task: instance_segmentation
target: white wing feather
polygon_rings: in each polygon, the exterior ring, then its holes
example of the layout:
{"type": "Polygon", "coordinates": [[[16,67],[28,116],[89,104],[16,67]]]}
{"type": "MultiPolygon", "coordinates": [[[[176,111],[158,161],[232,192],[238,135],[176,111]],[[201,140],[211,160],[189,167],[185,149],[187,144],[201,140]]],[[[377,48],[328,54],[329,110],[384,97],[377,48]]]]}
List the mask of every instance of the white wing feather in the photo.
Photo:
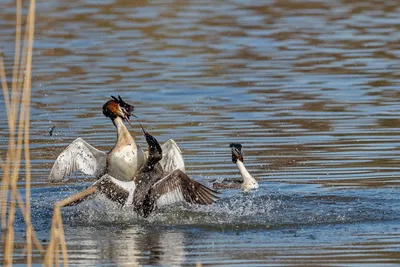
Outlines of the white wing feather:
{"type": "Polygon", "coordinates": [[[185,201],[184,197],[180,188],[178,188],[174,190],[167,193],[163,195],[158,198],[156,203],[157,207],[160,207],[173,204],[178,202],[182,202],[185,201]]]}
{"type": "Polygon", "coordinates": [[[152,187],[152,195],[157,198],[156,205],[159,207],[172,204],[178,202],[184,201],[189,203],[194,204],[208,205],[214,203],[218,199],[217,192],[203,185],[187,176],[186,174],[179,170],[175,170],[175,171],[169,174],[160,180],[155,183],[152,187]]]}
{"type": "Polygon", "coordinates": [[[77,138],[63,151],[61,153],[56,160],[53,166],[50,174],[49,179],[54,181],[58,181],[63,179],[67,176],[76,171],[80,171],[87,175],[96,176],[96,177],[104,173],[106,166],[106,153],[95,148],[89,144],[81,138],[77,138]]]}
{"type": "Polygon", "coordinates": [[[185,172],[185,166],[181,151],[180,149],[174,140],[170,139],[161,146],[163,154],[160,163],[163,168],[164,172],[170,173],[178,169],[182,171],[183,172],[185,172]]]}
{"type": "MultiPolygon", "coordinates": [[[[173,204],[179,202],[181,202],[185,200],[180,185],[172,190],[166,193],[161,195],[157,200],[156,203],[157,207],[160,207],[173,204]]],[[[172,172],[154,184],[153,187],[154,188],[166,182],[171,177],[172,173],[172,172]]]]}

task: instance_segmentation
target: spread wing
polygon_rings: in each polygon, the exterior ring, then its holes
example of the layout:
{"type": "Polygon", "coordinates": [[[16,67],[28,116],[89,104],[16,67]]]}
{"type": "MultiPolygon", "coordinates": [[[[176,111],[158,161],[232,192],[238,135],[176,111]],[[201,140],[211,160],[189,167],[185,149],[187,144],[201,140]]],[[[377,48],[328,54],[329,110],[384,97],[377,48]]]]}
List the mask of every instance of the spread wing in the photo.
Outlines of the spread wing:
{"type": "Polygon", "coordinates": [[[76,138],[64,151],[63,150],[56,160],[49,175],[49,179],[53,181],[58,181],[63,179],[67,176],[76,171],[80,171],[85,174],[97,177],[101,175],[105,172],[106,166],[106,153],[99,150],[88,144],[87,142],[80,138],[76,138]]]}
{"type": "Polygon", "coordinates": [[[109,174],[105,174],[97,181],[92,185],[96,187],[98,191],[103,194],[109,199],[122,205],[124,205],[132,202],[133,196],[136,186],[133,181],[126,182],[118,180],[110,175],[109,174]]]}
{"type": "Polygon", "coordinates": [[[170,139],[161,146],[162,152],[162,158],[159,163],[160,163],[162,167],[164,172],[169,173],[174,171],[178,169],[182,171],[183,172],[185,172],[185,166],[181,151],[180,149],[174,140],[170,139]]]}
{"type": "Polygon", "coordinates": [[[105,173],[101,178],[88,188],[76,194],[61,201],[60,204],[62,206],[74,206],[84,201],[93,195],[100,193],[104,195],[109,199],[122,205],[125,205],[132,202],[134,192],[136,187],[134,181],[126,182],[120,181],[105,173]]]}
{"type": "Polygon", "coordinates": [[[180,170],[175,170],[157,182],[153,185],[150,191],[151,197],[155,200],[158,207],[171,204],[176,202],[185,201],[189,203],[194,204],[209,205],[213,203],[219,198],[215,195],[219,193],[211,189],[188,177],[185,173],[180,170]]]}

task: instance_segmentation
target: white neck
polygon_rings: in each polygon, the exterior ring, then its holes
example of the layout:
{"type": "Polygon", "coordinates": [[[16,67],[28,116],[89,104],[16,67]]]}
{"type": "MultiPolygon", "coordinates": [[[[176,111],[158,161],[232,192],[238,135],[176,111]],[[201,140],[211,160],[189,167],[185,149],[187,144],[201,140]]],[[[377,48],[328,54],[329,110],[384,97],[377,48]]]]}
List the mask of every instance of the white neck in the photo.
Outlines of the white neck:
{"type": "Polygon", "coordinates": [[[135,141],[134,139],[126,127],[123,121],[120,117],[117,117],[117,118],[113,120],[113,122],[117,129],[117,143],[122,142],[130,141],[130,143],[135,143],[135,141]]]}
{"type": "Polygon", "coordinates": [[[249,180],[254,179],[247,170],[242,161],[238,160],[237,159],[236,164],[240,172],[244,182],[251,181],[249,180]]]}
{"type": "Polygon", "coordinates": [[[258,188],[258,184],[257,182],[251,175],[247,170],[242,161],[238,160],[237,159],[236,164],[240,172],[243,179],[243,188],[245,189],[249,189],[258,188]]]}

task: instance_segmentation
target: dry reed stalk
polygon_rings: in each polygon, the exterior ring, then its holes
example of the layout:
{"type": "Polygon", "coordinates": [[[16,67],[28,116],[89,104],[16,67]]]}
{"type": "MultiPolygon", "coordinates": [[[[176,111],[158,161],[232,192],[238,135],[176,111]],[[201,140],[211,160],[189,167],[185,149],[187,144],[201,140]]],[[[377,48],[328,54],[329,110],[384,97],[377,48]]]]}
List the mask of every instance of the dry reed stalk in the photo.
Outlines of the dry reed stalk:
{"type": "MultiPolygon", "coordinates": [[[[17,207],[21,210],[26,224],[26,244],[23,250],[26,255],[27,265],[31,267],[32,261],[32,248],[34,244],[42,254],[44,250],[37,237],[31,223],[30,206],[30,185],[31,181],[30,168],[29,140],[30,120],[31,78],[32,54],[34,31],[35,9],[35,0],[30,0],[27,23],[25,30],[23,51],[21,56],[21,37],[22,5],[21,0],[16,0],[16,33],[14,63],[12,78],[11,92],[9,92],[3,60],[0,55],[0,73],[1,83],[7,114],[7,119],[9,130],[9,140],[7,154],[5,161],[0,158],[0,166],[3,171],[3,175],[1,183],[0,198],[1,220],[3,231],[4,253],[4,266],[11,266],[13,262],[14,240],[14,225],[15,215],[17,207]],[[26,175],[25,187],[26,191],[26,203],[24,203],[18,190],[17,186],[22,154],[22,149],[24,152],[26,175]]],[[[63,234],[62,224],[58,223],[57,226],[58,237],[61,241],[61,246],[63,253],[64,263],[67,263],[67,257],[65,241],[63,234]]],[[[61,221],[61,217],[59,209],[54,219],[61,221]]],[[[59,260],[56,260],[56,264],[59,264],[59,260]]]]}
{"type": "MultiPolygon", "coordinates": [[[[28,53],[24,55],[28,58],[27,61],[24,86],[22,94],[22,101],[19,93],[21,89],[17,88],[17,82],[15,79],[17,75],[19,59],[19,55],[16,55],[14,59],[16,60],[13,71],[13,81],[11,93],[11,104],[6,105],[8,117],[9,128],[10,134],[8,151],[5,171],[3,179],[3,188],[7,190],[9,186],[11,188],[10,205],[7,215],[7,208],[6,201],[3,206],[2,215],[2,220],[4,223],[7,219],[7,227],[5,232],[4,261],[4,266],[11,266],[13,261],[14,237],[14,222],[15,218],[17,197],[18,193],[17,184],[19,174],[23,137],[29,136],[29,128],[26,127],[29,123],[30,90],[31,72],[30,73],[33,41],[33,33],[32,31],[24,44],[28,46],[28,53]],[[20,107],[18,125],[17,146],[15,149],[15,124],[17,115],[18,107],[20,107]],[[11,162],[13,163],[11,178],[8,167],[11,162]],[[8,215],[8,219],[4,217],[8,215]]],[[[17,9],[16,52],[19,54],[20,40],[20,25],[21,3],[17,2],[17,9]]],[[[27,235],[27,254],[29,255],[27,261],[29,266],[31,263],[31,249],[30,242],[32,234],[29,224],[27,224],[27,231],[29,235],[27,235]]],[[[34,3],[30,3],[28,24],[31,31],[33,27],[34,11],[34,3]]],[[[2,85],[5,98],[8,98],[8,88],[7,83],[3,81],[2,85]]],[[[2,200],[8,200],[8,192],[2,194],[2,200]]],[[[2,66],[3,73],[1,76],[4,80],[5,74],[4,66],[2,66]]],[[[28,155],[29,153],[29,142],[28,144],[28,155]]],[[[10,98],[7,102],[10,103],[10,98]]]]}
{"type": "Polygon", "coordinates": [[[57,239],[57,226],[58,224],[56,220],[57,219],[55,215],[56,211],[54,210],[53,214],[51,230],[51,236],[50,241],[47,248],[46,253],[43,264],[45,266],[51,266],[53,265],[54,251],[54,247],[56,247],[57,239]]]}
{"type": "Polygon", "coordinates": [[[90,195],[97,191],[95,187],[89,187],[89,188],[72,196],[62,200],[56,203],[54,208],[53,215],[50,241],[46,253],[44,261],[44,266],[52,266],[55,260],[56,266],[59,259],[59,254],[58,247],[60,247],[63,259],[64,266],[68,266],[68,260],[67,249],[64,234],[61,212],[61,207],[68,205],[88,195],[90,195]]]}
{"type": "MultiPolygon", "coordinates": [[[[17,196],[17,200],[19,205],[20,210],[24,217],[25,222],[26,221],[28,220],[27,216],[28,216],[31,214],[27,212],[23,201],[21,196],[18,192],[17,196]]],[[[44,253],[44,249],[42,245],[38,239],[35,232],[33,230],[32,232],[32,237],[34,244],[39,251],[39,252],[43,254],[44,253]]]]}
{"type": "Polygon", "coordinates": [[[43,264],[45,266],[53,266],[54,264],[59,267],[60,261],[60,257],[59,248],[62,254],[63,260],[63,265],[68,267],[68,258],[66,244],[64,236],[64,232],[62,223],[61,210],[60,211],[61,206],[58,202],[54,208],[53,215],[50,241],[47,249],[43,264]]]}
{"type": "Polygon", "coordinates": [[[56,267],[60,267],[60,253],[59,255],[57,248],[55,251],[55,265],[56,267]]]}
{"type": "MultiPolygon", "coordinates": [[[[18,192],[17,184],[19,173],[22,150],[23,134],[26,116],[26,107],[21,104],[18,125],[17,146],[9,148],[10,154],[7,155],[7,159],[12,158],[9,162],[13,162],[11,177],[5,177],[8,184],[11,189],[10,202],[10,206],[8,210],[7,227],[5,240],[4,259],[4,265],[8,266],[12,265],[13,246],[14,238],[14,223],[16,208],[16,196],[18,192]],[[11,154],[11,157],[8,156],[11,154]]],[[[22,94],[23,94],[23,99],[27,99],[27,94],[25,90],[22,94]]],[[[10,128],[10,138],[15,135],[15,132],[11,132],[10,128]]],[[[10,140],[11,145],[13,145],[12,142],[14,140],[10,140]]],[[[5,176],[7,175],[5,172],[5,176]]]]}
{"type": "Polygon", "coordinates": [[[29,144],[30,118],[30,105],[31,93],[32,55],[33,43],[34,31],[35,9],[35,1],[33,0],[31,3],[29,10],[28,33],[28,46],[26,66],[25,68],[26,72],[25,76],[30,78],[25,79],[24,85],[24,89],[27,93],[26,112],[24,143],[25,158],[26,178],[25,182],[26,190],[26,219],[25,221],[26,225],[26,229],[27,265],[31,266],[32,262],[32,236],[33,228],[31,223],[30,208],[30,188],[31,181],[30,162],[29,144]]]}
{"type": "Polygon", "coordinates": [[[9,139],[9,145],[7,153],[6,160],[2,165],[3,175],[0,194],[1,216],[2,229],[4,233],[6,223],[7,205],[8,194],[9,174],[9,165],[10,159],[8,158],[12,156],[10,149],[11,142],[12,137],[12,133],[10,125],[10,115],[8,112],[10,109],[10,103],[8,93],[8,89],[6,81],[5,71],[2,57],[0,55],[0,75],[2,83],[3,94],[5,102],[7,113],[10,136],[9,139]]]}
{"type": "MultiPolygon", "coordinates": [[[[23,250],[27,257],[27,265],[31,267],[32,261],[32,245],[34,244],[42,254],[44,250],[37,237],[31,223],[30,208],[30,185],[31,181],[30,170],[29,138],[30,118],[31,78],[32,54],[34,30],[35,8],[35,0],[30,0],[27,23],[24,36],[24,44],[21,58],[21,35],[22,5],[21,0],[16,0],[16,33],[14,63],[12,78],[11,92],[9,92],[3,60],[0,55],[0,71],[1,85],[3,92],[7,114],[7,118],[9,130],[9,144],[5,161],[0,158],[0,166],[3,171],[3,177],[1,182],[0,198],[1,220],[4,236],[3,235],[4,247],[4,266],[11,266],[13,261],[14,237],[14,220],[17,207],[21,210],[26,224],[26,244],[23,250]],[[24,149],[24,154],[26,173],[25,190],[26,188],[26,203],[24,203],[17,187],[22,151],[24,149]],[[10,203],[9,208],[7,203],[10,203]]],[[[51,237],[44,260],[44,265],[50,266],[54,264],[60,266],[60,255],[59,250],[61,250],[63,262],[64,266],[68,266],[68,258],[60,208],[64,202],[61,201],[55,205],[52,222],[51,237]]]]}
{"type": "Polygon", "coordinates": [[[66,244],[64,232],[62,221],[61,212],[60,210],[59,216],[59,220],[60,220],[59,224],[60,238],[60,246],[62,253],[63,258],[64,266],[68,266],[68,257],[66,244]]]}

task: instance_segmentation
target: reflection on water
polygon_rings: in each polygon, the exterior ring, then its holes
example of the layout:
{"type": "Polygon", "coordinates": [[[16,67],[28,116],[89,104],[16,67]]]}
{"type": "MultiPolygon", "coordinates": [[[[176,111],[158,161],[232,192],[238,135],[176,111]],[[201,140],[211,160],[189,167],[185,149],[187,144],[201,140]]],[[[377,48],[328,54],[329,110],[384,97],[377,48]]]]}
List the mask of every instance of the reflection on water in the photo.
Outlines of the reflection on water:
{"type": "Polygon", "coordinates": [[[79,266],[88,265],[95,265],[101,263],[107,263],[111,262],[118,265],[137,266],[147,265],[164,266],[180,266],[183,262],[185,258],[184,249],[184,238],[183,233],[170,231],[164,232],[156,232],[141,226],[132,226],[128,228],[111,228],[112,231],[100,231],[96,228],[83,228],[79,235],[75,232],[68,233],[70,238],[69,243],[73,249],[69,253],[76,254],[81,254],[81,257],[76,257],[71,260],[71,264],[79,266]],[[82,235],[91,238],[82,242],[82,235]]]}
{"type": "MultiPolygon", "coordinates": [[[[118,94],[136,106],[136,114],[161,142],[173,137],[183,150],[189,175],[206,181],[238,177],[238,172],[230,159],[229,142],[240,142],[244,145],[246,165],[251,173],[260,180],[261,189],[250,197],[237,191],[224,191],[220,202],[212,207],[190,207],[183,205],[160,211],[147,220],[141,221],[114,208],[112,214],[97,212],[89,205],[76,210],[67,209],[64,216],[71,260],[78,265],[91,264],[192,265],[198,260],[205,264],[282,265],[322,265],[326,260],[342,266],[369,264],[378,266],[394,264],[399,261],[399,174],[400,152],[398,88],[400,82],[398,1],[226,1],[217,4],[209,1],[46,1],[37,5],[37,15],[32,98],[31,151],[34,186],[32,205],[35,226],[45,240],[49,228],[52,203],[83,188],[72,179],[62,186],[48,185],[43,181],[59,151],[79,136],[100,149],[109,150],[115,141],[114,126],[101,113],[102,104],[113,94],[118,94]],[[48,130],[54,125],[54,135],[49,137],[48,130]]],[[[6,0],[0,10],[0,36],[7,70],[12,69],[15,2],[6,0]]],[[[4,157],[7,133],[6,117],[2,115],[0,125],[0,156],[4,157]]],[[[138,128],[134,129],[140,144],[146,146],[138,128]]],[[[4,100],[0,96],[0,107],[4,108],[4,100]]]]}

